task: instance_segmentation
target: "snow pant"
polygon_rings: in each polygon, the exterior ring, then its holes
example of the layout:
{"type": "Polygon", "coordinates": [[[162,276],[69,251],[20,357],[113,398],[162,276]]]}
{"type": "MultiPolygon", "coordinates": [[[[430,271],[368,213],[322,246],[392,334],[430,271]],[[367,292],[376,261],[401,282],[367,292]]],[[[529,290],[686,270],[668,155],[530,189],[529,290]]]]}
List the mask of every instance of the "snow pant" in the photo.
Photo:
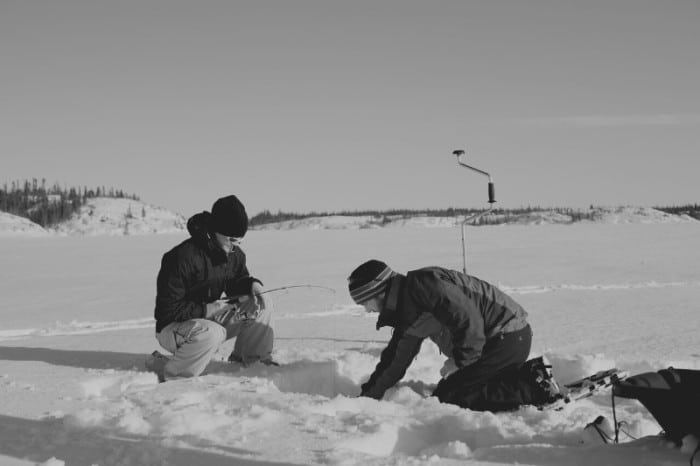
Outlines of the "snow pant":
{"type": "Polygon", "coordinates": [[[164,366],[163,373],[163,380],[197,376],[202,373],[222,343],[230,338],[236,338],[234,349],[232,354],[240,360],[251,362],[270,358],[273,347],[274,333],[271,323],[272,306],[268,306],[259,313],[255,320],[235,322],[229,324],[225,327],[213,321],[205,319],[193,319],[182,322],[175,322],[168,325],[155,335],[161,347],[174,354],[164,366]]]}
{"type": "Polygon", "coordinates": [[[487,341],[483,348],[481,358],[472,364],[457,370],[441,381],[433,393],[441,402],[453,404],[476,411],[501,411],[514,409],[523,404],[529,404],[530,381],[522,379],[519,369],[528,358],[531,349],[532,331],[529,325],[518,331],[499,335],[487,341]]]}

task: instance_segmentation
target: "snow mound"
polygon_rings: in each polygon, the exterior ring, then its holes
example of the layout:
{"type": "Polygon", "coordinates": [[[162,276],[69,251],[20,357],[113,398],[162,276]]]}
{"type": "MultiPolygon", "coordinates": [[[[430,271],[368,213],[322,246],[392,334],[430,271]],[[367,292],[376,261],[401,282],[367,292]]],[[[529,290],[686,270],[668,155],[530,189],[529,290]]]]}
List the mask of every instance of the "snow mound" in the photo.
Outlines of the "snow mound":
{"type": "Polygon", "coordinates": [[[48,234],[47,230],[46,230],[39,225],[25,218],[8,213],[0,211],[0,235],[12,235],[35,236],[43,236],[48,234]]]}
{"type": "MultiPolygon", "coordinates": [[[[294,355],[280,352],[281,367],[269,367],[258,364],[245,368],[215,361],[205,376],[159,384],[154,374],[137,371],[93,370],[94,377],[82,382],[81,407],[57,420],[56,427],[69,437],[92,432],[102,433],[96,441],[109,443],[102,450],[115,450],[119,438],[148,437],[149,449],[120,450],[120,464],[144,464],[156,459],[165,464],[171,459],[166,447],[175,445],[185,448],[210,447],[245,456],[255,451],[287,455],[293,464],[308,464],[310,457],[294,457],[295,451],[276,452],[279,439],[294,438],[299,444],[314,445],[317,453],[314,464],[357,464],[381,458],[394,458],[393,464],[428,464],[444,460],[510,463],[522,461],[522,454],[529,464],[541,453],[536,446],[559,453],[562,461],[585,445],[605,464],[609,453],[583,438],[583,427],[607,407],[608,395],[595,396],[559,411],[540,411],[530,406],[508,413],[475,412],[439,402],[415,390],[418,381],[429,391],[435,388],[436,376],[419,370],[407,373],[406,381],[389,390],[383,401],[359,397],[360,385],[373,370],[376,360],[367,347],[344,353],[307,351],[294,355]]],[[[633,405],[618,407],[627,424],[627,432],[636,437],[656,435],[658,427],[633,405]]],[[[552,353],[551,358],[556,364],[574,366],[571,375],[577,377],[614,362],[593,357],[570,358],[552,353]]],[[[432,345],[425,345],[417,357],[420,366],[438,366],[444,358],[432,345]]],[[[627,451],[637,460],[651,453],[646,449],[627,451]]]]}
{"type": "Polygon", "coordinates": [[[625,223],[682,223],[695,222],[698,221],[686,215],[680,216],[667,213],[656,209],[645,207],[621,206],[622,207],[599,208],[600,222],[612,224],[625,223]]]}
{"type": "Polygon", "coordinates": [[[430,228],[453,227],[461,225],[462,219],[454,217],[444,217],[422,216],[414,216],[416,217],[402,218],[396,218],[391,220],[386,223],[386,226],[404,228],[402,227],[430,228]]]}
{"type": "Polygon", "coordinates": [[[58,225],[55,230],[58,234],[67,235],[108,235],[112,236],[153,234],[164,233],[179,233],[185,230],[186,220],[183,216],[176,214],[165,209],[147,204],[137,200],[118,198],[94,198],[89,200],[71,219],[58,225]]]}

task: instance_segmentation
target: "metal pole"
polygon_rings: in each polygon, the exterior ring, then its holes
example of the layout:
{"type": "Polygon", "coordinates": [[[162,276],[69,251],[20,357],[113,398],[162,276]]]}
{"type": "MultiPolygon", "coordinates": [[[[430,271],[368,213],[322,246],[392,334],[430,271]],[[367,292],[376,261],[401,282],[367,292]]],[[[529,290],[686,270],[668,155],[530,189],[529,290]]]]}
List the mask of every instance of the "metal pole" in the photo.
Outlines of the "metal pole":
{"type": "Polygon", "coordinates": [[[485,215],[491,211],[495,202],[495,188],[493,180],[490,174],[482,170],[466,164],[460,159],[466,152],[463,150],[454,150],[452,154],[457,156],[458,163],[462,166],[478,173],[488,177],[488,186],[489,208],[486,210],[468,217],[462,222],[461,227],[462,254],[463,258],[463,273],[466,273],[466,253],[465,230],[466,224],[475,220],[485,215]]]}

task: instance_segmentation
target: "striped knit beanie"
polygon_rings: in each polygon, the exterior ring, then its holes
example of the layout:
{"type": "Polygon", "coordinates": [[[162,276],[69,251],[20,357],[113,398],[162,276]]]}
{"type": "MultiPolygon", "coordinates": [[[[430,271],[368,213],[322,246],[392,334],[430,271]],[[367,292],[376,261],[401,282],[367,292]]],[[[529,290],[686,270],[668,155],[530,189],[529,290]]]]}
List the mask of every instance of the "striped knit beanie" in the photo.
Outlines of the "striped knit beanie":
{"type": "Polygon", "coordinates": [[[378,295],[386,290],[390,278],[395,275],[391,268],[382,261],[374,260],[369,260],[358,267],[353,271],[348,279],[348,286],[350,294],[355,303],[360,304],[378,295]]]}

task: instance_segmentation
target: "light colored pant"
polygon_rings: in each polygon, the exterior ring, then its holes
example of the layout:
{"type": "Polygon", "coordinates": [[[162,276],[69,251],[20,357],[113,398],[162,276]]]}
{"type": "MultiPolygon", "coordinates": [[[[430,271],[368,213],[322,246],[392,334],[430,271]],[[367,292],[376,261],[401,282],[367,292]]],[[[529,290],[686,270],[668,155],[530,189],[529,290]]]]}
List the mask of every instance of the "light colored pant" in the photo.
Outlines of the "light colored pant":
{"type": "Polygon", "coordinates": [[[175,322],[168,325],[156,334],[156,338],[161,346],[173,354],[163,368],[163,376],[165,380],[177,378],[198,376],[202,373],[222,343],[231,338],[236,338],[233,352],[233,356],[244,361],[255,361],[261,359],[269,359],[273,348],[274,332],[271,324],[272,306],[268,305],[266,309],[261,310],[256,320],[231,323],[225,327],[213,321],[204,319],[193,319],[182,322],[175,322]]]}

